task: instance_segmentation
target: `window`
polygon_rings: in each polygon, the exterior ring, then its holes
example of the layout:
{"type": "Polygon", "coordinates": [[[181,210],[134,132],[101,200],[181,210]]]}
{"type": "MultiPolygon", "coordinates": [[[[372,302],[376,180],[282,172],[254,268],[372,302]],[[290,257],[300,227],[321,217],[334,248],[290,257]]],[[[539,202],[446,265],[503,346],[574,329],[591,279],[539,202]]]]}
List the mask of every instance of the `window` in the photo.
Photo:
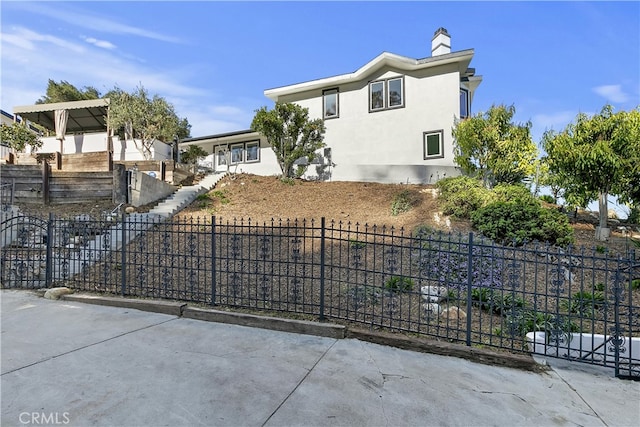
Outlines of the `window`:
{"type": "Polygon", "coordinates": [[[389,108],[397,107],[401,107],[403,104],[403,78],[395,78],[397,79],[392,79],[388,81],[388,89],[389,97],[388,95],[389,103],[389,108]]]}
{"type": "Polygon", "coordinates": [[[230,163],[235,164],[243,162],[244,146],[244,144],[235,144],[231,146],[231,159],[230,163]]]}
{"type": "Polygon", "coordinates": [[[217,166],[226,166],[227,164],[227,150],[226,146],[220,146],[216,147],[216,158],[217,166]]]}
{"type": "Polygon", "coordinates": [[[460,88],[460,118],[467,118],[469,114],[469,113],[468,90],[460,88]]]}
{"type": "Polygon", "coordinates": [[[377,110],[384,109],[385,105],[384,92],[384,80],[379,82],[374,82],[370,84],[370,110],[377,110]]]}
{"type": "Polygon", "coordinates": [[[424,160],[434,158],[444,158],[443,145],[443,129],[438,131],[423,132],[424,160]]]}
{"type": "Polygon", "coordinates": [[[369,107],[369,111],[375,111],[387,109],[403,107],[404,105],[404,77],[398,77],[385,80],[372,82],[369,85],[370,100],[369,107]]]}
{"type": "Polygon", "coordinates": [[[259,142],[257,141],[255,142],[250,142],[246,144],[246,162],[258,162],[259,160],[259,142]]]}
{"type": "Polygon", "coordinates": [[[323,103],[324,119],[335,118],[339,117],[338,91],[338,89],[331,89],[323,91],[323,103]]]}

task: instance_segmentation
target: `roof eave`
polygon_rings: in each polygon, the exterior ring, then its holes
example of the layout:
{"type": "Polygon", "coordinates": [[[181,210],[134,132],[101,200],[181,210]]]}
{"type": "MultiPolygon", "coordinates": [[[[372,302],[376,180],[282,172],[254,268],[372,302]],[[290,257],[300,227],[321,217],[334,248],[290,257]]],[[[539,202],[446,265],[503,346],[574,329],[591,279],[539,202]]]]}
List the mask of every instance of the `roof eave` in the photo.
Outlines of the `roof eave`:
{"type": "Polygon", "coordinates": [[[48,103],[13,107],[13,114],[21,114],[35,112],[43,112],[61,110],[103,107],[109,106],[110,102],[110,98],[102,98],[98,99],[53,103],[48,103]]]}
{"type": "Polygon", "coordinates": [[[257,139],[259,139],[261,135],[257,132],[249,129],[247,130],[238,131],[191,138],[185,139],[180,141],[178,145],[200,145],[232,142],[236,140],[244,140],[254,134],[257,139]]]}
{"type": "Polygon", "coordinates": [[[474,49],[460,51],[442,55],[420,59],[415,59],[386,52],[384,52],[354,72],[326,78],[265,90],[264,95],[274,101],[278,101],[279,97],[295,93],[329,87],[361,80],[370,73],[385,65],[392,66],[405,71],[411,71],[454,63],[459,63],[460,72],[464,72],[467,68],[474,54],[474,49]]]}

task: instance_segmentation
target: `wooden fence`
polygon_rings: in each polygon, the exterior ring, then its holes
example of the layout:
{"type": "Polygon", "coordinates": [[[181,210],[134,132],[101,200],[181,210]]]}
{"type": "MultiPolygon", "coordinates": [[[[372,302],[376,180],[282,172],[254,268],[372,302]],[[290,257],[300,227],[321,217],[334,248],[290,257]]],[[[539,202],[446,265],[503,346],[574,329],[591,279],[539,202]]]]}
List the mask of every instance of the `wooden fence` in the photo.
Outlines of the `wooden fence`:
{"type": "Polygon", "coordinates": [[[112,171],[112,154],[106,150],[101,152],[67,154],[60,154],[59,152],[51,153],[18,153],[15,157],[15,164],[23,166],[34,166],[39,165],[45,160],[49,162],[53,170],[61,170],[69,172],[87,172],[112,171]]]}
{"type": "Polygon", "coordinates": [[[73,172],[53,170],[47,160],[40,165],[0,165],[0,174],[2,183],[14,183],[14,199],[15,203],[61,204],[109,200],[113,200],[114,176],[113,171],[89,172],[73,172]]]}

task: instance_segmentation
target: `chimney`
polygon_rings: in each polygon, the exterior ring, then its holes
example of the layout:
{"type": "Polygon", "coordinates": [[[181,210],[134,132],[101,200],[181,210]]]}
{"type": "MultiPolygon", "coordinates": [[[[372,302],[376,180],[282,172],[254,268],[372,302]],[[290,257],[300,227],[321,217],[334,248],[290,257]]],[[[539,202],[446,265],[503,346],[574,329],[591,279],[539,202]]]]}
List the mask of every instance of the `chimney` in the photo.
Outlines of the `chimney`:
{"type": "Polygon", "coordinates": [[[451,51],[451,45],[450,40],[451,38],[446,29],[441,26],[434,34],[432,41],[432,56],[436,56],[445,54],[449,54],[451,51]]]}

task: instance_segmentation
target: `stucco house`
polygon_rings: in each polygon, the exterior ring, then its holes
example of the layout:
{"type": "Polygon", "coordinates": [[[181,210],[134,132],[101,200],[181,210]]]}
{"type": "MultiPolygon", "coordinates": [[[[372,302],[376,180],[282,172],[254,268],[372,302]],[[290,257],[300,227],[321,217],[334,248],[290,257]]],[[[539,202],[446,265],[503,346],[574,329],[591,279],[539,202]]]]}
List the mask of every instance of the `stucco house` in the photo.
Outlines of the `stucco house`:
{"type": "MultiPolygon", "coordinates": [[[[453,160],[453,144],[452,129],[456,120],[469,116],[475,91],[482,80],[470,66],[474,49],[451,52],[451,38],[445,28],[439,28],[432,37],[431,56],[419,59],[383,52],[354,72],[266,90],[264,94],[274,102],[295,103],[308,109],[310,118],[324,118],[326,129],[324,141],[326,145],[313,165],[309,165],[305,178],[346,181],[370,181],[386,183],[432,183],[443,177],[460,174],[453,160]]],[[[228,163],[237,170],[250,173],[277,174],[281,172],[267,142],[257,132],[241,131],[232,133],[182,140],[182,145],[198,144],[212,154],[209,159],[213,169],[226,168],[228,163]]]]}

